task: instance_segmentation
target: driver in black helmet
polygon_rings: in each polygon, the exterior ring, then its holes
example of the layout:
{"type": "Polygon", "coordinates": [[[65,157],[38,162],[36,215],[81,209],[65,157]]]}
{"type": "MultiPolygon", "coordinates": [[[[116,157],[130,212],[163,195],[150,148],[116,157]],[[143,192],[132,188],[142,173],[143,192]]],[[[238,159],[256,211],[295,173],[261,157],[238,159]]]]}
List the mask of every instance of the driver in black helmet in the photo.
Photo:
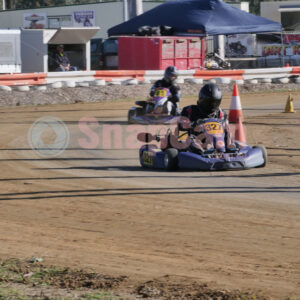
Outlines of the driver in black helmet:
{"type": "Polygon", "coordinates": [[[181,115],[188,118],[192,124],[200,119],[211,118],[215,118],[223,120],[227,120],[227,114],[219,107],[222,99],[222,92],[216,84],[211,83],[203,86],[199,93],[198,100],[196,105],[191,105],[183,108],[181,115]]]}
{"type": "Polygon", "coordinates": [[[156,81],[153,85],[150,91],[150,96],[153,97],[154,95],[155,89],[160,87],[167,88],[170,90],[171,96],[168,100],[173,103],[173,107],[174,107],[173,111],[170,113],[174,114],[179,111],[178,103],[180,100],[180,87],[176,84],[176,80],[178,76],[178,71],[176,67],[174,66],[170,66],[165,69],[165,70],[163,79],[159,80],[156,81]]]}
{"type": "Polygon", "coordinates": [[[219,106],[220,106],[222,98],[222,92],[216,84],[210,83],[211,84],[206,84],[201,88],[196,105],[192,105],[184,107],[181,113],[181,117],[185,117],[180,124],[180,129],[187,129],[191,133],[199,133],[196,129],[197,125],[201,124],[201,120],[208,118],[213,118],[221,120],[223,124],[226,133],[227,141],[227,147],[233,147],[233,141],[231,137],[227,115],[219,106]],[[189,124],[186,124],[186,121],[189,121],[189,124]]]}

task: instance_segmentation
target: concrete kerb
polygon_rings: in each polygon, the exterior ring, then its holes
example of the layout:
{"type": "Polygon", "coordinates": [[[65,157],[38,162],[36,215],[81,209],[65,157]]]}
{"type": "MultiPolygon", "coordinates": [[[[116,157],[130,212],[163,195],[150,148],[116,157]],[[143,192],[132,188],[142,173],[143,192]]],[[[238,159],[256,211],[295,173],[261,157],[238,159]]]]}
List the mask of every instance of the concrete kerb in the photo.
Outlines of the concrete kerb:
{"type": "Polygon", "coordinates": [[[258,82],[258,79],[247,79],[246,78],[245,83],[252,84],[258,84],[259,80],[258,82]]]}
{"type": "Polygon", "coordinates": [[[62,81],[56,81],[58,82],[53,82],[48,85],[52,88],[58,89],[56,88],[62,88],[63,86],[63,85],[62,81]]]}
{"type": "Polygon", "coordinates": [[[30,89],[29,85],[21,85],[19,86],[15,86],[14,85],[13,90],[17,91],[24,92],[30,91],[30,89]]]}
{"type": "Polygon", "coordinates": [[[108,82],[108,85],[121,85],[122,84],[121,81],[112,81],[108,82]]]}
{"type": "Polygon", "coordinates": [[[281,78],[272,78],[272,83],[285,84],[289,83],[290,79],[287,77],[283,77],[281,78]]]}
{"type": "Polygon", "coordinates": [[[69,81],[64,81],[62,82],[63,86],[64,87],[71,88],[76,87],[76,83],[77,82],[73,81],[67,80],[69,81]]]}
{"type": "Polygon", "coordinates": [[[33,90],[40,91],[46,91],[47,90],[47,86],[45,85],[35,85],[37,86],[32,86],[33,90]]]}
{"type": "Polygon", "coordinates": [[[12,88],[9,86],[4,85],[0,85],[0,90],[10,92],[12,91],[12,88]]]}
{"type": "Polygon", "coordinates": [[[201,78],[187,78],[185,81],[191,84],[203,84],[203,79],[201,78]]]}
{"type": "Polygon", "coordinates": [[[151,80],[149,79],[145,79],[141,81],[140,80],[139,84],[151,84],[151,80]]]}
{"type": "Polygon", "coordinates": [[[270,78],[261,78],[260,77],[259,82],[264,84],[268,84],[272,83],[272,79],[270,78]]]}
{"type": "Polygon", "coordinates": [[[130,79],[122,81],[122,84],[125,85],[138,85],[139,83],[140,82],[136,79],[130,79]]]}
{"type": "Polygon", "coordinates": [[[230,84],[232,80],[230,79],[232,78],[222,77],[220,78],[215,78],[217,84],[230,84]]]}
{"type": "Polygon", "coordinates": [[[89,87],[90,86],[89,82],[77,82],[77,86],[82,87],[89,87]]]}
{"type": "Polygon", "coordinates": [[[300,84],[300,77],[295,78],[293,79],[294,83],[300,84]]]}
{"type": "Polygon", "coordinates": [[[99,80],[94,80],[90,82],[90,85],[93,86],[104,86],[106,85],[106,81],[102,79],[97,79],[99,80]]]}
{"type": "Polygon", "coordinates": [[[238,85],[243,85],[244,84],[244,80],[242,79],[237,79],[232,81],[234,82],[234,83],[238,85]]]}

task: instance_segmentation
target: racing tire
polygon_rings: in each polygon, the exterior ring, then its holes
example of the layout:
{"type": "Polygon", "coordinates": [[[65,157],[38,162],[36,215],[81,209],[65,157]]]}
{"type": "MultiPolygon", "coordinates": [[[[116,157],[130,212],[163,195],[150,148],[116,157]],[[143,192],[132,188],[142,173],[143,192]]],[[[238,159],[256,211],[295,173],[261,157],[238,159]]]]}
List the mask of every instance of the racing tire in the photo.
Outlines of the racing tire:
{"type": "Polygon", "coordinates": [[[136,109],[134,110],[130,109],[128,112],[128,122],[129,124],[133,124],[135,123],[132,118],[135,116],[136,116],[136,109]]]}
{"type": "Polygon", "coordinates": [[[137,107],[136,110],[136,114],[137,116],[141,116],[144,115],[144,109],[140,107],[137,107]]]}
{"type": "Polygon", "coordinates": [[[147,102],[145,101],[141,101],[139,100],[135,102],[135,104],[142,107],[143,109],[147,104],[147,102]]]}
{"type": "Polygon", "coordinates": [[[267,163],[268,159],[267,151],[265,147],[262,145],[256,145],[252,147],[255,148],[259,148],[261,151],[263,156],[264,162],[264,163],[259,166],[258,167],[258,168],[265,167],[267,163]]]}
{"type": "Polygon", "coordinates": [[[176,170],[178,167],[178,150],[174,148],[168,148],[164,153],[164,166],[166,170],[176,170]]]}
{"type": "Polygon", "coordinates": [[[130,109],[128,112],[128,123],[130,124],[132,124],[136,123],[132,118],[136,116],[140,116],[143,115],[143,108],[138,107],[134,109],[130,109]]]}

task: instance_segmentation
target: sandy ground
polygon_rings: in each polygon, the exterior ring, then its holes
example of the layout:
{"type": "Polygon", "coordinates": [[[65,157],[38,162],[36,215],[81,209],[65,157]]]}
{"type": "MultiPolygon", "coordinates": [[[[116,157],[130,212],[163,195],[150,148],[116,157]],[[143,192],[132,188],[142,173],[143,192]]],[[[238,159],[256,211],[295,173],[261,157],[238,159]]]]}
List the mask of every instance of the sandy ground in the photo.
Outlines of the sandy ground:
{"type": "MultiPolygon", "coordinates": [[[[297,298],[300,294],[300,261],[299,257],[300,239],[299,217],[300,191],[300,113],[283,113],[287,97],[287,92],[241,94],[248,144],[264,143],[270,156],[267,167],[242,171],[214,172],[169,172],[140,169],[138,159],[137,145],[133,138],[136,128],[126,126],[127,109],[133,104],[129,101],[26,107],[1,108],[0,135],[1,144],[0,155],[1,172],[0,179],[0,258],[16,257],[20,258],[43,257],[46,263],[77,268],[91,269],[114,276],[125,275],[130,278],[130,284],[167,275],[178,284],[187,284],[191,281],[206,282],[222,288],[258,291],[275,299],[297,298]],[[68,148],[59,156],[54,158],[40,157],[30,148],[27,137],[29,128],[35,120],[43,116],[54,116],[64,121],[70,132],[70,142],[68,148]],[[93,140],[84,134],[78,123],[83,118],[93,120],[93,140]],[[117,128],[123,137],[110,144],[105,137],[108,128],[117,128]],[[82,144],[92,149],[83,149],[82,144]]],[[[300,111],[300,92],[293,92],[295,109],[300,111]]],[[[223,108],[228,109],[231,95],[225,94],[223,108]]],[[[194,102],[193,98],[183,100],[182,106],[194,102]]],[[[45,138],[50,142],[53,138],[50,132],[45,138]]]]}

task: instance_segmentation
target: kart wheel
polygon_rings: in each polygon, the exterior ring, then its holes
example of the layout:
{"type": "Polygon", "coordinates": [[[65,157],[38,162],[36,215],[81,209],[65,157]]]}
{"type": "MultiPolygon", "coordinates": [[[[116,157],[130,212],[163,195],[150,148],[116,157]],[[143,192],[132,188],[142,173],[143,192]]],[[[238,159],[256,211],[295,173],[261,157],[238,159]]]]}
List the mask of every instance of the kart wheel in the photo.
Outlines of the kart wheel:
{"type": "Polygon", "coordinates": [[[264,161],[265,162],[261,165],[257,167],[265,167],[267,163],[267,152],[266,148],[262,145],[256,145],[252,147],[255,148],[259,148],[262,152],[263,157],[264,161]]]}
{"type": "Polygon", "coordinates": [[[144,115],[144,109],[140,107],[137,107],[136,110],[136,116],[140,116],[144,115]]]}
{"type": "Polygon", "coordinates": [[[174,170],[178,168],[178,150],[173,148],[170,148],[166,150],[164,154],[164,166],[166,170],[174,170]]]}
{"type": "Polygon", "coordinates": [[[133,121],[133,117],[135,117],[137,112],[136,109],[130,109],[128,112],[128,123],[130,124],[134,124],[135,122],[133,121]]]}

